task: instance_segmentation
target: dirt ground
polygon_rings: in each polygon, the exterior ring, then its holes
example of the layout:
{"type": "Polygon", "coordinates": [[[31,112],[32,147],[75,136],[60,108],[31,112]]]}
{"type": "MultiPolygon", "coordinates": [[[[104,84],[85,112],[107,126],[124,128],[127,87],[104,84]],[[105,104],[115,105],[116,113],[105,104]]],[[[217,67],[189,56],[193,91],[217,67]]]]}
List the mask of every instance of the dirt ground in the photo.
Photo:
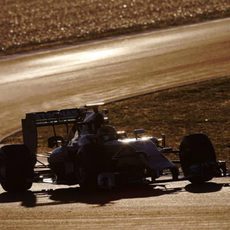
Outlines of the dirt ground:
{"type": "Polygon", "coordinates": [[[177,149],[184,135],[192,133],[201,132],[206,134],[211,138],[216,150],[218,158],[225,159],[230,167],[230,130],[229,132],[230,123],[229,119],[230,113],[230,77],[227,76],[221,79],[211,80],[183,87],[167,90],[160,92],[137,97],[113,103],[107,106],[110,112],[110,117],[113,124],[121,129],[126,130],[130,132],[136,128],[144,128],[149,134],[157,136],[166,135],[167,143],[177,149]]]}
{"type": "Polygon", "coordinates": [[[66,44],[75,44],[79,42],[102,37],[146,30],[147,29],[155,29],[207,20],[226,17],[230,16],[230,4],[229,0],[211,0],[207,1],[199,0],[108,0],[76,0],[72,1],[66,0],[34,0],[30,1],[24,0],[1,0],[0,28],[0,55],[10,54],[21,51],[66,44]]]}
{"type": "MultiPolygon", "coordinates": [[[[125,130],[130,135],[132,135],[132,131],[137,128],[145,128],[146,134],[160,137],[162,133],[166,135],[166,142],[168,146],[172,146],[176,149],[178,148],[183,136],[193,133],[204,133],[208,135],[213,143],[217,154],[218,159],[227,160],[227,166],[230,167],[230,130],[226,127],[230,127],[230,123],[229,119],[230,113],[230,76],[221,78],[181,87],[162,91],[162,92],[153,93],[107,104],[105,108],[109,110],[109,114],[110,124],[115,126],[119,130],[125,130]]],[[[39,145],[40,151],[44,152],[44,149],[47,144],[47,138],[52,135],[52,129],[43,128],[39,130],[39,145]]],[[[22,142],[22,134],[19,132],[1,141],[3,143],[13,143],[22,142]]],[[[58,133],[62,133],[61,129],[58,133]]]]}

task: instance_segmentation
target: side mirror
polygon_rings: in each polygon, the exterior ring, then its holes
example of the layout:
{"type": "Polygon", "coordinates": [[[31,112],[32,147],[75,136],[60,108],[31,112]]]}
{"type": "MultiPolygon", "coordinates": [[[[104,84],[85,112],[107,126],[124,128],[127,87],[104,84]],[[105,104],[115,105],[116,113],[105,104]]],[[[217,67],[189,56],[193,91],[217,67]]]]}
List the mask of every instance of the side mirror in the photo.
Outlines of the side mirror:
{"type": "Polygon", "coordinates": [[[57,147],[64,143],[64,138],[61,136],[52,136],[48,138],[48,147],[51,148],[57,147]]]}
{"type": "Polygon", "coordinates": [[[135,136],[136,139],[138,139],[140,134],[146,133],[145,132],[145,130],[143,129],[135,129],[133,132],[135,136]]]}
{"type": "Polygon", "coordinates": [[[117,131],[117,135],[118,139],[124,139],[128,137],[126,132],[122,130],[123,131],[117,131]]]}

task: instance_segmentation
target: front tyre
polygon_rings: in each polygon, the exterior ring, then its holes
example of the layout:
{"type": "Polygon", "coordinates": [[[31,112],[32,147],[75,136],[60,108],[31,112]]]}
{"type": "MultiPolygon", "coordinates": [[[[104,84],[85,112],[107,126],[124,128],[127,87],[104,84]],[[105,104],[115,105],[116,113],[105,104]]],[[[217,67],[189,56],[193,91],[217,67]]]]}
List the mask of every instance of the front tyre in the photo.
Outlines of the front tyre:
{"type": "Polygon", "coordinates": [[[3,146],[0,150],[0,181],[2,186],[5,191],[14,193],[17,192],[22,192],[27,190],[31,188],[33,180],[34,172],[34,166],[36,161],[35,159],[30,152],[28,148],[24,145],[19,144],[17,145],[9,145],[3,146]]]}
{"type": "Polygon", "coordinates": [[[182,141],[180,145],[180,152],[179,157],[180,155],[181,166],[185,177],[192,183],[203,183],[210,180],[217,174],[218,168],[216,160],[216,156],[214,148],[209,138],[204,134],[190,134],[192,135],[185,136],[182,141]]]}

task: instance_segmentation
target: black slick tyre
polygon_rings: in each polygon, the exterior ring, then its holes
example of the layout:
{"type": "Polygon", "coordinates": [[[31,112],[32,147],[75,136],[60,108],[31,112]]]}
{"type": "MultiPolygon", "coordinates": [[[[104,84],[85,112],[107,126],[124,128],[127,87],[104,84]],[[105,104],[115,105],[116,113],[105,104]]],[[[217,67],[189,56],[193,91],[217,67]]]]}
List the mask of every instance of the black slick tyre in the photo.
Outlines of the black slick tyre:
{"type": "Polygon", "coordinates": [[[182,170],[185,176],[190,182],[195,183],[202,183],[211,180],[216,173],[217,169],[216,156],[214,148],[209,138],[204,134],[190,134],[192,135],[185,136],[182,141],[180,145],[180,153],[179,153],[182,170]]]}
{"type": "Polygon", "coordinates": [[[33,180],[34,172],[35,159],[25,145],[17,144],[19,145],[9,145],[3,146],[0,150],[0,181],[2,186],[5,191],[13,193],[26,191],[27,190],[31,188],[33,180]]]}

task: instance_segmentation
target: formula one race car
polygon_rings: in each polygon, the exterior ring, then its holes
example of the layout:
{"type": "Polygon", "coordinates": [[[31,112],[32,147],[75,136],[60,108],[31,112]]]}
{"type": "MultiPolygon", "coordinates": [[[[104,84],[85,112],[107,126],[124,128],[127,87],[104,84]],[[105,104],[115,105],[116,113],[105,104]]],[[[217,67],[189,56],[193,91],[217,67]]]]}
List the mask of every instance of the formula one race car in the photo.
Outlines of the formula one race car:
{"type": "Polygon", "coordinates": [[[178,180],[179,172],[179,167],[176,166],[179,162],[185,178],[193,183],[202,183],[211,179],[215,176],[221,176],[226,175],[226,163],[217,161],[213,145],[207,136],[203,134],[193,134],[184,137],[180,145],[179,151],[165,146],[165,137],[160,138],[143,136],[144,130],[140,129],[134,130],[134,135],[131,139],[124,131],[117,131],[113,126],[109,125],[107,115],[108,111],[104,110],[100,112],[97,105],[92,105],[87,107],[44,112],[28,113],[22,121],[23,144],[4,145],[0,150],[0,181],[4,190],[12,192],[24,191],[31,188],[33,182],[37,182],[49,174],[55,183],[70,185],[79,184],[82,189],[109,188],[130,183],[143,182],[155,182],[157,178],[163,175],[166,171],[172,175],[172,180],[178,180]],[[47,156],[48,163],[44,164],[40,159],[37,153],[38,137],[38,127],[44,127],[46,126],[52,127],[53,131],[53,135],[48,138],[48,146],[54,149],[47,155],[43,154],[42,157],[47,156]],[[175,162],[166,158],[166,153],[174,153],[179,156],[179,160],[175,162]],[[57,135],[56,127],[63,125],[68,135],[57,135]]]}

